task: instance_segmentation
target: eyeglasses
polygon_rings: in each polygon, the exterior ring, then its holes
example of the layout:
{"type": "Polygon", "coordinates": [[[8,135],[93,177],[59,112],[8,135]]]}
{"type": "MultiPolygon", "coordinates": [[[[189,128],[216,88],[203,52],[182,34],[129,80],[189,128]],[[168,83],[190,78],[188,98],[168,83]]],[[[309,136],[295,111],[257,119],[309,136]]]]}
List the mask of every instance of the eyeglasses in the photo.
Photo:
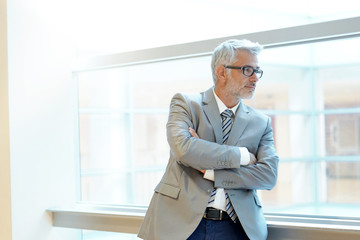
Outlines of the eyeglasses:
{"type": "Polygon", "coordinates": [[[260,79],[261,78],[263,74],[263,70],[259,69],[256,69],[251,66],[245,66],[241,67],[228,65],[224,65],[225,68],[234,69],[242,70],[244,76],[250,77],[255,73],[258,79],[260,79]]]}

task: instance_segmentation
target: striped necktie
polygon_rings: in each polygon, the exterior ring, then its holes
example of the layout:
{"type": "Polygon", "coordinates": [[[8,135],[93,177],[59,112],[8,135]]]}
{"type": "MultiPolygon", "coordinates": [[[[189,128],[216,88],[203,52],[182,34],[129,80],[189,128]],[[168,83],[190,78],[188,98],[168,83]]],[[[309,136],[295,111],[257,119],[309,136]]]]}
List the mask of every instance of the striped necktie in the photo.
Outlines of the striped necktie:
{"type": "MultiPolygon", "coordinates": [[[[231,110],[227,109],[225,111],[221,113],[222,122],[223,140],[223,144],[226,144],[227,141],[229,136],[232,125],[232,118],[233,113],[231,110]]],[[[232,220],[235,222],[237,216],[233,207],[230,201],[229,196],[227,192],[225,192],[226,204],[226,211],[232,220]]],[[[215,196],[217,191],[216,187],[211,194],[210,198],[209,203],[213,202],[215,200],[215,196]]]]}
{"type": "MultiPolygon", "coordinates": [[[[223,140],[223,144],[226,144],[231,130],[232,124],[232,118],[233,113],[231,110],[227,109],[221,113],[222,121],[223,140]]],[[[237,216],[229,198],[229,196],[227,192],[225,192],[226,200],[226,211],[232,220],[235,221],[237,217],[237,216]]]]}
{"type": "Polygon", "coordinates": [[[233,114],[231,110],[227,109],[221,113],[222,123],[223,140],[223,144],[226,144],[227,141],[229,136],[232,125],[232,114],[233,114]]]}

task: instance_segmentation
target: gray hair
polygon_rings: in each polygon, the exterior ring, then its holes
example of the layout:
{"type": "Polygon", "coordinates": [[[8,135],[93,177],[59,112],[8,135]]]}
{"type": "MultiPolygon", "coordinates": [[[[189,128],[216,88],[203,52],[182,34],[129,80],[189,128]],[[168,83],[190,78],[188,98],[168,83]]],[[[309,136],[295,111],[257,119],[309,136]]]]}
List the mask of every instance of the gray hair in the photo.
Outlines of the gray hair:
{"type": "Polygon", "coordinates": [[[237,55],[238,51],[243,50],[249,51],[252,54],[256,56],[262,51],[263,47],[258,43],[252,42],[248,40],[245,39],[241,40],[234,39],[230,39],[222,43],[216,47],[212,55],[212,59],[211,64],[213,79],[215,85],[217,83],[217,79],[216,70],[220,65],[230,65],[237,61],[237,55]]]}

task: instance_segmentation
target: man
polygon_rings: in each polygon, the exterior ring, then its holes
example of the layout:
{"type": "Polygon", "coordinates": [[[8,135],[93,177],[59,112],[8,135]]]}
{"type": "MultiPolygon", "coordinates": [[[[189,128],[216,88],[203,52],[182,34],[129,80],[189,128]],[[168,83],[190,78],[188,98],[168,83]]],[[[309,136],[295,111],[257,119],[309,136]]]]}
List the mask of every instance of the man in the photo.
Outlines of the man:
{"type": "Polygon", "coordinates": [[[214,51],[212,58],[212,72],[215,86],[204,92],[197,94],[176,94],[171,101],[169,117],[167,125],[167,136],[171,151],[169,161],[164,176],[157,186],[138,236],[146,240],[223,239],[227,240],[236,239],[249,239],[262,240],[267,238],[267,226],[262,211],[262,207],[256,192],[257,188],[271,190],[275,185],[277,177],[278,159],[274,146],[272,129],[270,123],[270,118],[243,104],[241,99],[247,99],[253,96],[257,83],[263,72],[259,67],[257,56],[262,49],[261,45],[245,40],[229,40],[219,45],[214,51]]]}

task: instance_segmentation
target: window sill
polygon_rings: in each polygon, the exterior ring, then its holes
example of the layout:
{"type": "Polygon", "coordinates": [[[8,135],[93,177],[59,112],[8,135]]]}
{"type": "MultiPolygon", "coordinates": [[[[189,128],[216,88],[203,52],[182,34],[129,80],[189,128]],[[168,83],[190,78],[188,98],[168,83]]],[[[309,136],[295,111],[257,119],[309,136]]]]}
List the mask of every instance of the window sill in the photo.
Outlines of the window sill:
{"type": "Polygon", "coordinates": [[[52,216],[52,222],[53,226],[71,228],[94,230],[127,233],[137,233],[143,220],[147,208],[127,207],[112,207],[95,205],[97,206],[78,204],[70,207],[52,208],[47,210],[52,216]]]}
{"type": "MultiPolygon", "coordinates": [[[[51,214],[52,218],[53,226],[60,227],[95,230],[115,232],[130,233],[136,234],[140,227],[146,211],[146,207],[130,207],[106,206],[77,204],[75,206],[63,208],[53,208],[46,210],[51,214]]],[[[295,216],[285,215],[265,214],[268,225],[269,234],[268,239],[270,240],[275,239],[279,240],[284,239],[329,239],[346,239],[350,240],[360,239],[360,218],[335,218],[320,216],[295,216]]]]}

